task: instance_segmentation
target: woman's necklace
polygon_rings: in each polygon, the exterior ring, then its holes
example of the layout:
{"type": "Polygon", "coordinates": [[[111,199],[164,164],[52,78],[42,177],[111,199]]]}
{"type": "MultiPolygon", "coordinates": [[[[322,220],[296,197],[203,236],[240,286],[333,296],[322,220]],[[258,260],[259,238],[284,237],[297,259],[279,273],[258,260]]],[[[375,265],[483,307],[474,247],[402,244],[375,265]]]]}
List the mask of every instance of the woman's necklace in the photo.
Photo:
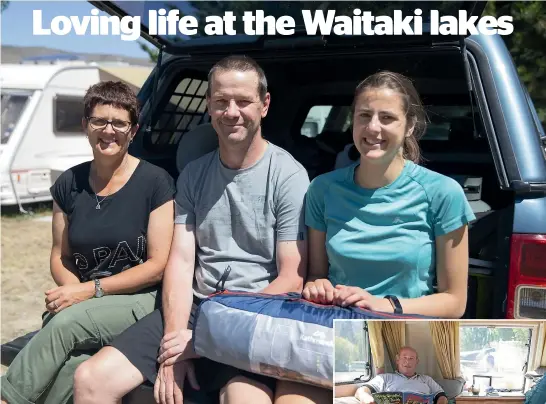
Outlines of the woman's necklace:
{"type": "MultiPolygon", "coordinates": [[[[97,203],[95,208],[96,210],[100,210],[101,208],[101,204],[109,195],[110,197],[110,193],[109,193],[105,196],[99,201],[99,200],[98,196],[96,192],[94,192],[95,198],[97,203]]],[[[122,175],[125,171],[126,167],[128,163],[128,159],[127,157],[124,163],[123,171],[121,173],[122,175]]],[[[91,178],[93,183],[93,185],[92,183],[94,189],[98,189],[95,182],[93,178],[91,178]]]]}

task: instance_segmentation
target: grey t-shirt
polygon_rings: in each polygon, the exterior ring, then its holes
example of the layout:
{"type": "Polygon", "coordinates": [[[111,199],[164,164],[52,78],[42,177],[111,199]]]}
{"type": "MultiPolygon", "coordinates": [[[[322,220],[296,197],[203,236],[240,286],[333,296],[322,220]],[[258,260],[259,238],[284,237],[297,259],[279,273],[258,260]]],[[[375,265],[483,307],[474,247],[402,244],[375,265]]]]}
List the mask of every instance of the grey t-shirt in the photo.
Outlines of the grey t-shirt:
{"type": "Polygon", "coordinates": [[[363,385],[372,389],[376,392],[410,392],[427,395],[436,395],[443,392],[443,388],[430,377],[426,375],[416,374],[412,377],[407,377],[401,373],[395,372],[397,373],[386,373],[378,375],[363,385]]]}
{"type": "Polygon", "coordinates": [[[223,285],[226,290],[258,291],[264,288],[278,276],[276,258],[276,242],[306,239],[303,211],[304,198],[310,182],[305,168],[282,148],[269,143],[263,157],[251,167],[238,170],[229,169],[220,161],[218,149],[190,162],[181,173],[177,181],[176,210],[175,224],[195,224],[197,251],[193,290],[196,297],[203,298],[216,291],[224,278],[228,276],[223,285]],[[226,272],[228,265],[231,270],[226,272]]]}

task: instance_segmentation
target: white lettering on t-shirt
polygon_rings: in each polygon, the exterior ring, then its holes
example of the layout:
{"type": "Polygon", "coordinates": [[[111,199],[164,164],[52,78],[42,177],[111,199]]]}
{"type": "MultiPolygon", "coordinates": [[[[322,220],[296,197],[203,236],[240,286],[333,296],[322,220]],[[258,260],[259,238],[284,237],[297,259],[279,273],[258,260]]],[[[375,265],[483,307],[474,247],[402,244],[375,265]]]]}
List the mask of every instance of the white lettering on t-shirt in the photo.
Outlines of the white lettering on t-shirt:
{"type": "Polygon", "coordinates": [[[93,248],[93,253],[96,265],[97,266],[102,262],[108,258],[110,256],[111,252],[110,248],[106,247],[99,247],[94,249],[93,248]]]}
{"type": "Polygon", "coordinates": [[[75,260],[75,264],[78,270],[86,270],[88,267],[88,263],[86,259],[83,255],[78,253],[74,253],[73,255],[75,260]]]}
{"type": "MultiPolygon", "coordinates": [[[[129,261],[129,264],[124,266],[123,270],[127,269],[127,267],[131,267],[133,263],[142,264],[146,248],[146,239],[144,235],[142,235],[137,238],[137,249],[136,253],[132,250],[127,241],[119,241],[113,254],[110,248],[105,246],[99,247],[93,249],[93,257],[96,265],[90,271],[88,262],[84,255],[75,252],[73,255],[77,269],[81,272],[83,277],[86,278],[90,277],[94,272],[101,271],[99,268],[100,264],[107,260],[108,268],[110,269],[114,268],[119,262],[129,261]],[[83,272],[89,270],[88,274],[83,272]]],[[[106,270],[105,274],[110,274],[112,273],[106,270]]]]}
{"type": "MultiPolygon", "coordinates": [[[[137,255],[132,251],[130,247],[126,241],[120,241],[117,246],[115,251],[110,260],[109,268],[114,268],[118,262],[128,260],[134,262],[138,262],[141,257],[137,255]]],[[[137,240],[137,254],[140,252],[138,247],[143,240],[142,240],[144,236],[139,236],[137,240]]],[[[142,250],[140,253],[144,252],[142,250]]]]}

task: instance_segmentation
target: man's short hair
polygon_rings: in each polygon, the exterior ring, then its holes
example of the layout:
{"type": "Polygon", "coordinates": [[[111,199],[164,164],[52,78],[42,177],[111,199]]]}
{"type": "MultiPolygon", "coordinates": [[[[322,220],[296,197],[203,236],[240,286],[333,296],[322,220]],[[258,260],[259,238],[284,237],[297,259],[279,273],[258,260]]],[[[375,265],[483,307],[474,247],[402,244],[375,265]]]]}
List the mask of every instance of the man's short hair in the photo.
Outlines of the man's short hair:
{"type": "Polygon", "coordinates": [[[226,71],[242,71],[240,72],[253,71],[258,75],[258,92],[261,101],[264,101],[267,93],[267,80],[263,69],[250,57],[243,55],[233,55],[224,58],[217,62],[211,69],[208,74],[208,81],[209,85],[207,89],[207,96],[211,97],[210,91],[212,79],[215,72],[219,70],[226,71]]]}
{"type": "Polygon", "coordinates": [[[409,346],[404,346],[400,348],[398,352],[398,354],[399,356],[401,352],[405,350],[409,350],[415,353],[417,359],[418,357],[418,352],[413,348],[409,346]]]}

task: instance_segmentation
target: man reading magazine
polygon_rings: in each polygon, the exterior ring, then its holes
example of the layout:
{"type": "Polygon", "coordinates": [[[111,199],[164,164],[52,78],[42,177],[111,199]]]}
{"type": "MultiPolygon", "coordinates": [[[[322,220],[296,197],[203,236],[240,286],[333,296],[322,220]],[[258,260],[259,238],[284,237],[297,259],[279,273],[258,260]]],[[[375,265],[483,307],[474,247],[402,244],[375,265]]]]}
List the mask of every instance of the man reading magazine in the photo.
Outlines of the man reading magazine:
{"type": "Polygon", "coordinates": [[[387,373],[378,375],[368,382],[358,388],[355,394],[360,403],[370,404],[373,403],[415,403],[428,403],[427,396],[432,397],[432,404],[448,404],[448,400],[446,395],[441,386],[433,380],[430,376],[419,374],[415,371],[419,360],[416,350],[410,347],[402,347],[396,357],[397,372],[393,373],[387,373]],[[384,394],[375,394],[377,393],[393,393],[393,397],[388,397],[384,394]]]}

